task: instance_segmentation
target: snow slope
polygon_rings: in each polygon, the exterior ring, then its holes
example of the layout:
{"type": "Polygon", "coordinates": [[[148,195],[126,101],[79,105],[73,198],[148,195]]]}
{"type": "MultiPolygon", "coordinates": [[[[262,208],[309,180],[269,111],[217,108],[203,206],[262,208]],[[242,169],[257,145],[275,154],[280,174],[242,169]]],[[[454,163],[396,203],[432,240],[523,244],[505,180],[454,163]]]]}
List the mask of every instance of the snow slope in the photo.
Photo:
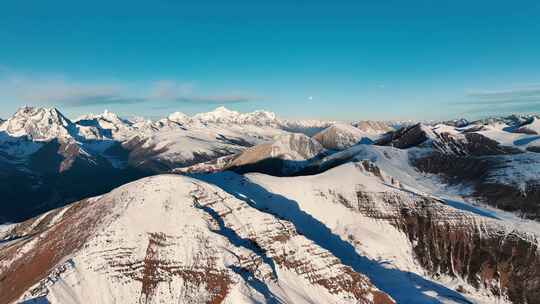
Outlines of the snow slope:
{"type": "Polygon", "coordinates": [[[366,144],[367,143],[371,143],[379,137],[381,133],[367,131],[363,131],[351,125],[345,124],[335,124],[330,127],[314,135],[313,138],[320,142],[325,148],[333,150],[343,150],[360,143],[366,144]]]}
{"type": "MultiPolygon", "coordinates": [[[[488,243],[493,242],[494,251],[500,250],[499,236],[516,233],[515,228],[499,220],[434,199],[400,187],[395,178],[363,162],[348,163],[317,175],[282,178],[259,174],[249,174],[245,177],[227,172],[217,174],[196,176],[201,179],[213,183],[262,210],[266,210],[294,223],[298,231],[334,253],[346,264],[366,274],[377,287],[391,295],[399,303],[504,303],[517,299],[507,295],[513,292],[501,290],[494,293],[492,284],[498,284],[482,274],[467,273],[464,269],[475,269],[474,265],[452,267],[445,271],[442,265],[434,266],[425,260],[424,253],[434,246],[440,248],[437,254],[443,256],[456,254],[441,249],[460,245],[439,245],[446,242],[452,243],[452,237],[442,234],[418,239],[418,234],[440,229],[451,234],[471,233],[488,243]],[[421,220],[433,222],[434,227],[414,228],[421,220]],[[410,218],[403,210],[416,215],[410,218]],[[423,242],[438,243],[429,245],[423,242]],[[478,284],[476,277],[483,283],[478,284]],[[500,291],[504,296],[498,297],[500,291]]],[[[535,252],[538,242],[534,236],[524,233],[519,233],[535,252]]],[[[538,262],[523,261],[520,267],[538,267],[538,262]]],[[[473,255],[484,255],[481,251],[473,255]]],[[[468,263],[475,260],[472,256],[468,263]]],[[[530,300],[536,296],[530,295],[530,300]]]]}
{"type": "Polygon", "coordinates": [[[342,264],[332,253],[296,232],[294,224],[261,211],[215,187],[201,181],[179,176],[166,175],[144,179],[122,187],[104,196],[84,201],[49,213],[16,226],[11,230],[11,241],[4,242],[0,248],[0,273],[5,279],[0,282],[0,289],[11,291],[0,295],[1,302],[6,303],[16,300],[45,299],[50,303],[349,303],[394,303],[388,296],[373,286],[367,277],[342,264]]]}

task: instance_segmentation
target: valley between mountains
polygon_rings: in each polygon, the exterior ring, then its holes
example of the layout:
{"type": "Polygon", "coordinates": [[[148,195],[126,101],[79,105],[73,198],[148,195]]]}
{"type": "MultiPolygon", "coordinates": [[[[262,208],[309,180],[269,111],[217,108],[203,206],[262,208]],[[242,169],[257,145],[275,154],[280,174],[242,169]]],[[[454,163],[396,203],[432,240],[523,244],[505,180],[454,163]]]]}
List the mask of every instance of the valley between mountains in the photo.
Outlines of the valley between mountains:
{"type": "Polygon", "coordinates": [[[0,303],[456,303],[540,303],[540,117],[532,115],[497,117],[475,121],[411,122],[360,121],[349,123],[329,121],[285,120],[268,111],[241,113],[223,108],[191,116],[178,112],[157,121],[122,118],[110,112],[69,119],[57,109],[24,107],[0,125],[0,303]]]}

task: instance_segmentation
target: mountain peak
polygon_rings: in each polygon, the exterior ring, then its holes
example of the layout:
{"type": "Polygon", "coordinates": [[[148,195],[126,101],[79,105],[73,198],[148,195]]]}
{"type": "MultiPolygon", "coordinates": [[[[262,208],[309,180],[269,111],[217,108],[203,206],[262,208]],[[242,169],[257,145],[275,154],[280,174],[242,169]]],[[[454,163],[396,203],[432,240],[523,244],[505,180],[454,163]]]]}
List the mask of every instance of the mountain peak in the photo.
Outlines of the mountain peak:
{"type": "Polygon", "coordinates": [[[101,117],[102,117],[109,120],[119,120],[119,116],[117,114],[106,109],[101,115],[101,117]]]}
{"type": "Polygon", "coordinates": [[[242,115],[238,112],[230,110],[223,106],[220,106],[212,111],[204,113],[197,114],[193,117],[203,122],[220,123],[229,123],[234,121],[237,117],[242,115]]]}
{"type": "Polygon", "coordinates": [[[207,113],[212,113],[217,115],[228,116],[235,116],[240,115],[240,113],[229,109],[224,106],[220,106],[218,107],[212,111],[211,111],[207,113]]]}
{"type": "Polygon", "coordinates": [[[187,115],[181,112],[174,112],[168,116],[168,120],[178,123],[183,123],[181,124],[188,122],[190,119],[191,118],[187,115]]]}
{"type": "Polygon", "coordinates": [[[224,106],[220,106],[218,107],[217,108],[212,111],[214,112],[234,112],[228,109],[224,106]]]}
{"type": "Polygon", "coordinates": [[[40,115],[44,117],[59,118],[57,119],[62,120],[66,122],[69,121],[57,108],[51,107],[39,107],[25,106],[20,108],[19,108],[13,116],[14,117],[34,117],[40,115]]]}
{"type": "Polygon", "coordinates": [[[322,144],[325,148],[333,150],[344,150],[360,143],[365,144],[369,144],[378,139],[383,132],[381,131],[378,132],[371,128],[365,128],[366,131],[360,129],[350,124],[340,123],[336,123],[329,127],[314,135],[313,138],[322,144]]]}
{"type": "Polygon", "coordinates": [[[47,141],[56,138],[62,138],[69,137],[69,129],[73,124],[70,120],[63,115],[60,111],[55,108],[35,107],[26,106],[19,109],[2,127],[9,135],[16,137],[27,136],[32,139],[39,141],[47,141]]]}

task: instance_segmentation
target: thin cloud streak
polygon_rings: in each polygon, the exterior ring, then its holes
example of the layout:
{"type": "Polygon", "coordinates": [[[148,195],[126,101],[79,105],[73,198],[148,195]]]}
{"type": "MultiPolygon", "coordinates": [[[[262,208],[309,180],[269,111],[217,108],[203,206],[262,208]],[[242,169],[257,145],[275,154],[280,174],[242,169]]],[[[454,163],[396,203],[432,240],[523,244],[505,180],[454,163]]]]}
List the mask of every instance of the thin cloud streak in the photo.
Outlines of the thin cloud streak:
{"type": "Polygon", "coordinates": [[[0,91],[9,92],[11,98],[22,102],[40,105],[58,105],[74,107],[81,107],[101,105],[121,105],[162,102],[177,103],[206,104],[226,104],[243,103],[260,100],[261,98],[245,94],[202,95],[194,93],[195,85],[190,82],[184,83],[166,80],[158,81],[151,83],[145,87],[137,86],[126,83],[102,84],[87,84],[71,82],[63,78],[39,78],[9,73],[9,75],[0,75],[0,91]]]}
{"type": "Polygon", "coordinates": [[[193,96],[179,97],[174,100],[177,102],[185,103],[208,104],[220,104],[225,103],[227,104],[238,103],[253,102],[251,101],[261,100],[261,98],[252,97],[248,96],[232,95],[229,96],[225,95],[223,96],[193,96]]]}
{"type": "Polygon", "coordinates": [[[476,114],[491,115],[495,114],[528,113],[538,111],[540,107],[540,85],[536,84],[513,89],[504,90],[482,91],[469,92],[465,94],[464,100],[453,102],[453,105],[464,109],[463,113],[472,114],[476,114]]]}
{"type": "Polygon", "coordinates": [[[508,90],[494,91],[487,91],[471,92],[467,94],[468,99],[467,103],[482,104],[498,104],[521,103],[536,103],[540,102],[540,85],[531,85],[524,88],[520,88],[508,90]]]}

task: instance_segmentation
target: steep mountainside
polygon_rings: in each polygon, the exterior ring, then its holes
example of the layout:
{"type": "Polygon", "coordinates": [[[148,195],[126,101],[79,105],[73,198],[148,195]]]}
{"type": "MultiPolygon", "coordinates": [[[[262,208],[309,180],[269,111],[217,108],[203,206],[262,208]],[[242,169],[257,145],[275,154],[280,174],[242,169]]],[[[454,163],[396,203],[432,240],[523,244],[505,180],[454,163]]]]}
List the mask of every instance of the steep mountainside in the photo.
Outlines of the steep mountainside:
{"type": "Polygon", "coordinates": [[[397,303],[540,303],[540,191],[540,154],[534,150],[540,140],[535,132],[536,118],[519,116],[471,122],[457,121],[434,124],[407,124],[394,131],[386,123],[366,122],[353,125],[324,122],[285,121],[268,112],[241,113],[222,108],[192,116],[177,112],[157,121],[123,119],[110,112],[70,120],[54,109],[23,108],[0,126],[0,193],[7,203],[1,205],[0,220],[20,223],[0,225],[0,303],[397,303]],[[171,171],[179,174],[158,175],[131,182],[141,176],[171,171]]]}
{"type": "Polygon", "coordinates": [[[205,173],[229,170],[240,173],[255,172],[265,173],[277,176],[286,176],[295,174],[301,172],[315,161],[320,159],[329,153],[318,141],[303,134],[294,133],[277,137],[273,142],[260,144],[233,155],[221,157],[208,162],[199,163],[189,167],[179,168],[175,168],[172,172],[181,173],[205,173]]]}
{"type": "Polygon", "coordinates": [[[285,178],[259,174],[240,175],[230,172],[185,177],[165,175],[148,178],[121,187],[106,195],[82,201],[2,229],[0,248],[0,289],[9,291],[0,295],[0,302],[37,299],[51,303],[79,303],[93,301],[108,303],[141,303],[176,302],[187,303],[405,303],[538,303],[540,286],[540,259],[537,236],[519,231],[500,219],[474,209],[460,210],[448,202],[407,187],[369,160],[350,162],[318,175],[285,178]]]}
{"type": "Polygon", "coordinates": [[[522,133],[534,135],[539,135],[540,133],[540,119],[536,117],[533,117],[530,121],[520,126],[514,130],[512,131],[515,133],[522,133]]]}
{"type": "Polygon", "coordinates": [[[438,199],[401,185],[397,178],[389,175],[374,163],[366,160],[342,165],[320,175],[282,178],[258,174],[250,174],[244,177],[230,173],[197,176],[212,183],[263,210],[295,223],[297,230],[307,237],[333,252],[346,264],[355,269],[363,270],[376,286],[390,295],[399,303],[503,303],[507,301],[514,303],[539,303],[540,261],[537,236],[521,232],[504,221],[478,209],[470,208],[465,204],[438,199]]]}
{"type": "Polygon", "coordinates": [[[540,138],[528,132],[522,133],[515,133],[516,127],[497,121],[490,121],[485,124],[476,123],[463,128],[458,128],[441,125],[429,126],[419,124],[393,132],[381,140],[376,144],[393,146],[401,149],[417,151],[410,158],[410,162],[422,172],[439,174],[448,183],[472,189],[468,196],[476,198],[480,201],[504,210],[519,212],[522,217],[540,220],[540,170],[540,155],[531,149],[540,138]]]}
{"type": "Polygon", "coordinates": [[[363,131],[351,125],[343,124],[335,124],[330,127],[314,135],[313,138],[321,143],[326,149],[337,150],[343,150],[351,147],[357,144],[369,144],[373,142],[373,140],[378,138],[381,134],[374,131],[363,131]]]}
{"type": "Polygon", "coordinates": [[[0,302],[5,303],[16,300],[40,299],[49,303],[85,303],[89,302],[112,303],[323,303],[394,303],[392,298],[374,286],[366,276],[345,265],[330,251],[298,233],[293,223],[257,209],[217,188],[200,181],[178,176],[157,176],[126,185],[102,197],[86,200],[48,213],[12,227],[4,235],[9,239],[0,246],[0,290],[0,302]]]}
{"type": "Polygon", "coordinates": [[[359,121],[353,124],[355,127],[366,133],[377,134],[383,134],[394,130],[391,123],[387,122],[375,121],[365,120],[363,121],[359,121]]]}

